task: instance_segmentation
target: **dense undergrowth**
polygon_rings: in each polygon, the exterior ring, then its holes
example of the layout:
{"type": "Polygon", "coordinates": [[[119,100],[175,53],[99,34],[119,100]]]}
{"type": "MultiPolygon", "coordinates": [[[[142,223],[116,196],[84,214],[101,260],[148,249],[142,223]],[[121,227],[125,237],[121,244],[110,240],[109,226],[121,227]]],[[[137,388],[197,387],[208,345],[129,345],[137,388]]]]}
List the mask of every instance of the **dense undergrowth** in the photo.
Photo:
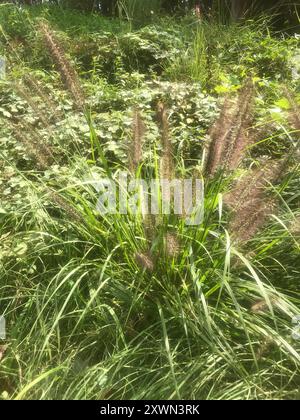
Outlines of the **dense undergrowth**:
{"type": "Polygon", "coordinates": [[[272,35],[265,21],[226,26],[189,17],[179,20],[163,18],[133,31],[125,22],[43,7],[24,9],[0,5],[0,48],[7,61],[6,77],[0,81],[0,312],[7,321],[7,337],[0,345],[0,395],[2,399],[105,399],[116,398],[145,399],[299,399],[299,342],[296,318],[300,313],[299,286],[300,273],[299,144],[300,117],[299,104],[299,42],[297,36],[272,35]],[[100,215],[96,208],[98,196],[92,181],[104,176],[116,179],[119,172],[129,169],[140,177],[159,176],[160,169],[172,177],[200,176],[205,181],[205,203],[204,220],[200,226],[186,226],[182,218],[168,217],[144,218],[138,215],[100,215]]]}

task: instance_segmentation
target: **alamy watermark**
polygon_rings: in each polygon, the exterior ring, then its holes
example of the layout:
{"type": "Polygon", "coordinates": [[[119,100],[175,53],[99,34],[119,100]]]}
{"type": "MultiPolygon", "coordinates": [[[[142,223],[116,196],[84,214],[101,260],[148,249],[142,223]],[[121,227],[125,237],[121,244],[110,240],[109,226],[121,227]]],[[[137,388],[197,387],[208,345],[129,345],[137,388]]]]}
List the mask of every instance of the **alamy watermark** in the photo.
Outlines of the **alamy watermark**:
{"type": "Polygon", "coordinates": [[[198,179],[177,179],[167,180],[155,179],[149,180],[128,178],[128,172],[120,172],[117,179],[104,178],[96,181],[90,181],[100,195],[97,204],[97,209],[102,215],[111,214],[119,214],[123,215],[130,214],[136,215],[139,214],[143,216],[148,215],[169,215],[173,214],[183,217],[187,225],[199,225],[202,223],[204,214],[204,184],[202,180],[198,179]]]}
{"type": "Polygon", "coordinates": [[[1,56],[0,57],[0,80],[3,79],[4,79],[6,72],[6,61],[5,57],[1,56]]]}
{"type": "Polygon", "coordinates": [[[4,316],[0,316],[0,338],[1,340],[5,340],[6,338],[6,322],[4,316]]]}
{"type": "Polygon", "coordinates": [[[294,316],[292,320],[293,327],[292,338],[295,340],[300,341],[300,315],[296,315],[298,316],[294,316]]]}

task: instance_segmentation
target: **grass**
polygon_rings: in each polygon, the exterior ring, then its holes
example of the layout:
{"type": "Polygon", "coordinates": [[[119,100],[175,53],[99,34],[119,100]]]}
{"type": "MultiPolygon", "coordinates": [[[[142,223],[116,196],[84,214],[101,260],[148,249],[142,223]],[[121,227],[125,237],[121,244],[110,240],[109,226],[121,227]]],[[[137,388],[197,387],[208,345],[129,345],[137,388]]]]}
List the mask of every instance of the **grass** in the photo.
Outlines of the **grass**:
{"type": "MultiPolygon", "coordinates": [[[[76,68],[60,49],[57,69],[50,64],[55,56],[49,47],[46,53],[47,71],[31,57],[24,57],[24,46],[13,46],[14,53],[11,57],[14,29],[6,30],[5,52],[16,66],[9,66],[7,81],[1,81],[1,125],[0,244],[0,311],[7,320],[7,339],[1,344],[0,393],[1,399],[226,399],[299,399],[299,341],[293,339],[293,318],[299,314],[300,236],[299,227],[299,186],[298,131],[291,125],[290,108],[280,110],[280,120],[270,120],[276,101],[282,98],[281,83],[288,84],[297,103],[297,83],[288,78],[288,61],[281,65],[281,78],[275,79],[273,71],[281,51],[294,41],[269,38],[267,45],[255,46],[256,33],[248,27],[224,28],[230,35],[230,43],[218,23],[197,27],[195,40],[188,39],[188,21],[182,21],[181,52],[190,51],[196,59],[179,71],[171,57],[165,62],[157,41],[148,42],[147,32],[134,32],[129,42],[141,42],[144,60],[155,57],[165,72],[161,75],[149,70],[144,73],[129,73],[122,63],[123,52],[119,57],[117,82],[112,84],[101,66],[91,68],[91,78],[81,74],[81,84],[86,93],[85,104],[76,105],[76,92],[66,93],[60,80],[61,62],[76,68]],[[113,179],[127,167],[130,155],[138,178],[159,177],[161,160],[179,176],[187,177],[196,172],[205,182],[204,220],[199,227],[187,226],[181,218],[163,216],[148,220],[131,212],[127,215],[113,214],[100,215],[96,210],[98,195],[91,181],[103,176],[113,179]],[[245,73],[251,74],[255,88],[255,109],[251,115],[255,122],[248,130],[259,127],[256,155],[252,154],[253,144],[244,153],[244,161],[230,171],[221,168],[209,175],[204,164],[210,129],[219,112],[215,108],[228,94],[234,101],[245,80],[245,73]],[[288,152],[293,156],[282,176],[274,181],[265,173],[264,191],[279,203],[256,232],[244,241],[237,240],[231,222],[231,208],[226,199],[243,177],[263,168],[265,158],[273,164],[280,162],[288,152]],[[58,115],[54,115],[37,93],[32,96],[36,106],[32,107],[13,90],[16,80],[24,85],[23,72],[29,65],[32,78],[57,107],[58,115]],[[283,135],[286,148],[274,159],[265,130],[272,130],[273,141],[283,135]],[[214,81],[210,85],[202,68],[208,60],[205,38],[211,42],[214,81]],[[31,142],[38,137],[40,143],[32,155],[12,131],[15,126],[31,142]],[[38,158],[48,146],[54,160],[40,169],[38,158]],[[220,57],[220,49],[229,42],[232,50],[220,57]],[[257,62],[251,63],[249,59],[254,48],[258,48],[257,62]],[[243,40],[234,39],[235,30],[244,32],[243,40]],[[50,120],[50,127],[43,126],[44,117],[50,120]],[[216,41],[207,36],[208,31],[215,33],[216,41]],[[242,45],[247,45],[251,53],[245,54],[242,45]],[[161,114],[156,116],[159,99],[161,114]],[[205,88],[200,93],[199,80],[205,88]],[[184,148],[192,144],[190,153],[184,148]]],[[[33,30],[29,39],[40,49],[45,49],[34,15],[28,17],[33,30]]],[[[69,24],[73,34],[82,30],[79,14],[75,13],[64,24],[63,32],[69,24]]],[[[165,31],[158,21],[152,35],[165,31]]],[[[54,7],[42,17],[58,14],[54,7]]],[[[89,25],[89,17],[82,16],[83,25],[89,25]]],[[[80,34],[72,43],[82,42],[80,34]]],[[[33,9],[38,16],[44,9],[33,9]]],[[[246,220],[253,216],[247,209],[246,220]]]]}

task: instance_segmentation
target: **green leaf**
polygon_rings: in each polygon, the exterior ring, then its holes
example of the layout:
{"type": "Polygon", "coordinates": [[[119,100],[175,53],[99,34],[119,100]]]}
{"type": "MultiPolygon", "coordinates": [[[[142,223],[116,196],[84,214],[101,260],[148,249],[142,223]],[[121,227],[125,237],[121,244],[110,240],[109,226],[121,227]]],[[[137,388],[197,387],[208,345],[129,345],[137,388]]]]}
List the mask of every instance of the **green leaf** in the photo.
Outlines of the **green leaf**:
{"type": "Polygon", "coordinates": [[[290,104],[287,98],[282,98],[276,102],[275,103],[276,106],[284,110],[289,110],[291,108],[290,105],[290,104]]]}

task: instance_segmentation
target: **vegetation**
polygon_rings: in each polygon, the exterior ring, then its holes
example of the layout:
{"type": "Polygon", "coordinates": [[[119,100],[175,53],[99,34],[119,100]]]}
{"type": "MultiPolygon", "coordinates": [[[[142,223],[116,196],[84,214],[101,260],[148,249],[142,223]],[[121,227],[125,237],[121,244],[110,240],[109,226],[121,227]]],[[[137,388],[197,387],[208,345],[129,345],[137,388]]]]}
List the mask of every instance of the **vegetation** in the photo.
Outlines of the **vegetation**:
{"type": "Polygon", "coordinates": [[[237,23],[200,15],[196,11],[176,16],[151,11],[143,23],[124,1],[123,9],[114,17],[104,17],[102,13],[84,14],[79,10],[54,4],[17,7],[13,4],[0,4],[0,56],[6,57],[6,75],[0,79],[0,310],[6,320],[6,340],[0,340],[0,399],[299,399],[300,338],[298,320],[300,312],[299,280],[300,276],[299,143],[300,124],[299,59],[299,36],[274,29],[272,19],[265,16],[237,23]],[[118,183],[120,173],[125,171],[137,179],[202,179],[205,185],[203,222],[197,226],[187,226],[183,217],[174,215],[101,214],[97,208],[99,196],[95,183],[105,177],[118,183]]]}

